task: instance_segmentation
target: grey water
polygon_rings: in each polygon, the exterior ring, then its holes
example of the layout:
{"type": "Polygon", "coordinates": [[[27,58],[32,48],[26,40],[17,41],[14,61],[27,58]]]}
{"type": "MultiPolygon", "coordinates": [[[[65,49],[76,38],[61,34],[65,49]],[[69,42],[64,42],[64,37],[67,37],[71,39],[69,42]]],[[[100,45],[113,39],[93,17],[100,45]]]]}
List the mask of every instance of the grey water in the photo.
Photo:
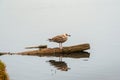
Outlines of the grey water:
{"type": "Polygon", "coordinates": [[[76,58],[70,57],[63,57],[61,62],[58,57],[53,56],[49,57],[31,56],[9,55],[0,56],[0,60],[2,60],[6,65],[6,69],[8,73],[11,80],[62,80],[60,79],[67,80],[76,80],[74,79],[81,80],[120,80],[120,75],[119,77],[120,71],[120,57],[119,59],[120,53],[120,15],[119,17],[120,12],[119,7],[120,9],[120,0],[33,0],[1,0],[0,3],[0,52],[17,52],[28,51],[24,48],[26,47],[46,44],[49,47],[58,47],[58,43],[51,43],[46,40],[58,34],[67,33],[71,35],[67,42],[63,43],[63,46],[67,46],[85,43],[89,43],[91,48],[85,52],[89,52],[89,56],[85,57],[76,58]]]}

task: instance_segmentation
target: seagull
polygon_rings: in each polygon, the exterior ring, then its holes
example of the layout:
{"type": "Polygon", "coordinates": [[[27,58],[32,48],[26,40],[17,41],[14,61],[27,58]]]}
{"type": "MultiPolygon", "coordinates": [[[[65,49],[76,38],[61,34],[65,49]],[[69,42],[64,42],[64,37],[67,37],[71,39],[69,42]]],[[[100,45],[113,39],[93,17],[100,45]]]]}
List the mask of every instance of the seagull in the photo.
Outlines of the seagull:
{"type": "Polygon", "coordinates": [[[58,35],[52,38],[48,39],[50,42],[54,42],[59,43],[59,48],[62,49],[62,42],[63,44],[66,40],[67,42],[68,36],[70,37],[72,35],[69,35],[65,33],[65,34],[58,35]]]}

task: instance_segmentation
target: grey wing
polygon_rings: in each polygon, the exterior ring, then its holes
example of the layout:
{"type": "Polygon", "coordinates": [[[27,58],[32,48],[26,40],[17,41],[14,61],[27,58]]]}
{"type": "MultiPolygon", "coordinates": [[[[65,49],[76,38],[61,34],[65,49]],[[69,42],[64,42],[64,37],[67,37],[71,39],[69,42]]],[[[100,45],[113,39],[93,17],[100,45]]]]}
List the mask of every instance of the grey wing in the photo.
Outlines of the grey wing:
{"type": "Polygon", "coordinates": [[[55,42],[61,43],[62,41],[63,43],[63,37],[61,36],[56,36],[51,39],[55,42]]]}
{"type": "Polygon", "coordinates": [[[67,37],[59,36],[55,36],[57,37],[53,37],[52,40],[55,42],[62,43],[66,41],[67,39],[67,37]]]}

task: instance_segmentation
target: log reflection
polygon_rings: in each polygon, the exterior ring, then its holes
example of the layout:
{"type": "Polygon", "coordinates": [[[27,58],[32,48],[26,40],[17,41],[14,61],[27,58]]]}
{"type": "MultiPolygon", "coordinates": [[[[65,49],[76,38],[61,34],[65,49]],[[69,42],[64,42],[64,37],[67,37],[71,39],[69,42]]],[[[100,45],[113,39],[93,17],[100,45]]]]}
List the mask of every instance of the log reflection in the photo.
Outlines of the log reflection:
{"type": "Polygon", "coordinates": [[[65,58],[63,57],[74,58],[89,58],[90,57],[90,53],[86,52],[77,52],[75,53],[70,53],[66,54],[68,53],[62,54],[42,54],[38,56],[43,57],[45,56],[48,57],[60,57],[65,58]]]}
{"type": "MultiPolygon", "coordinates": [[[[62,61],[62,58],[68,57],[66,58],[89,58],[90,54],[91,53],[85,52],[78,52],[80,53],[76,53],[64,54],[58,54],[50,55],[46,55],[47,56],[59,57],[59,61],[53,60],[51,60],[47,61],[53,66],[59,70],[64,71],[68,71],[70,69],[65,61],[62,61]],[[61,58],[61,59],[60,60],[60,58],[61,58]]],[[[45,56],[45,55],[44,55],[44,56],[45,56]]]]}

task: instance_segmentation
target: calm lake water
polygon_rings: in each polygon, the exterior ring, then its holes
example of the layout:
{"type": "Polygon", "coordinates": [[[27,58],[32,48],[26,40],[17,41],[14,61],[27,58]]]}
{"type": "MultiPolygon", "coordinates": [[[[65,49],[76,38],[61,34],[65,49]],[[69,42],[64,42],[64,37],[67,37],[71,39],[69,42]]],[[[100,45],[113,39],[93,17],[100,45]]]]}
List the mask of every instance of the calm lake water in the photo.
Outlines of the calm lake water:
{"type": "MultiPolygon", "coordinates": [[[[105,43],[110,43],[108,44],[107,44],[99,42],[99,43],[95,45],[91,45],[91,49],[89,50],[88,51],[87,55],[82,57],[77,58],[71,57],[63,57],[61,62],[59,59],[59,57],[53,57],[55,56],[49,57],[30,56],[11,55],[8,55],[0,56],[0,59],[5,62],[8,74],[9,74],[10,78],[10,80],[62,80],[60,79],[67,80],[72,80],[76,79],[85,80],[119,80],[120,78],[119,73],[120,75],[120,69],[119,71],[120,66],[120,62],[119,64],[120,58],[119,59],[120,53],[119,55],[120,51],[119,52],[120,45],[118,45],[119,43],[115,45],[116,44],[111,45],[113,44],[109,40],[105,43]]],[[[78,53],[81,54],[81,55],[86,53],[78,53]]]]}
{"type": "Polygon", "coordinates": [[[6,68],[11,80],[120,80],[120,34],[120,9],[119,0],[33,0],[1,0],[0,3],[0,52],[18,52],[27,51],[23,48],[30,46],[35,46],[43,44],[47,44],[49,48],[50,47],[57,47],[59,44],[47,42],[47,39],[58,34],[67,33],[72,35],[68,40],[68,41],[63,44],[63,46],[76,45],[76,44],[89,43],[91,48],[85,52],[89,52],[87,54],[81,53],[87,55],[82,57],[77,58],[73,57],[64,57],[63,55],[62,61],[59,61],[59,57],[50,56],[52,57],[29,56],[13,55],[8,55],[0,56],[0,60],[1,60],[6,64],[6,68]]]}

